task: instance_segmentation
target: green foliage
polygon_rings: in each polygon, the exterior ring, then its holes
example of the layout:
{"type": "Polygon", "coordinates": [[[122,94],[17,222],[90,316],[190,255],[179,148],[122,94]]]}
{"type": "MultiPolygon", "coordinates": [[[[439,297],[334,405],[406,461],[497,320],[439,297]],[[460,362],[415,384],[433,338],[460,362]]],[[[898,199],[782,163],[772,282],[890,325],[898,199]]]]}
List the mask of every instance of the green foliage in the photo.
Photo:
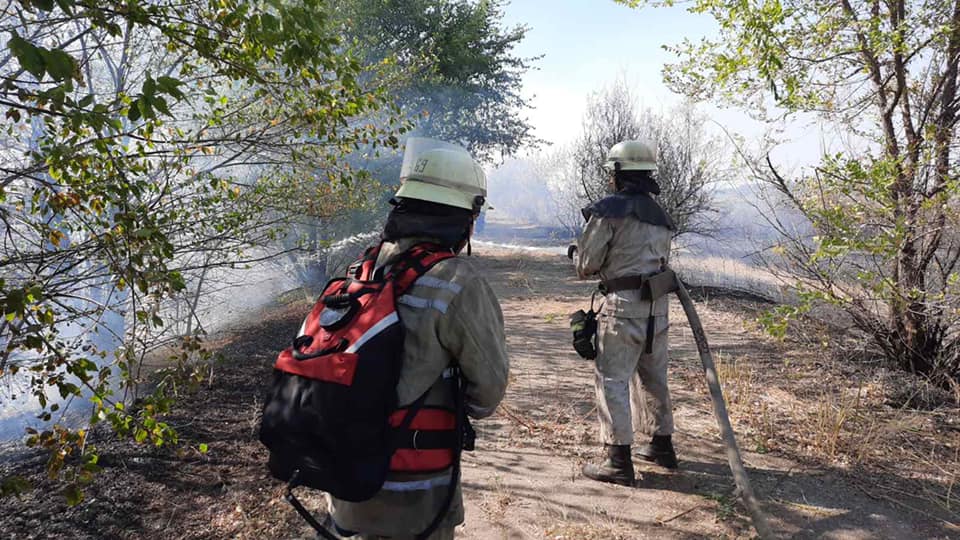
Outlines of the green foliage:
{"type": "Polygon", "coordinates": [[[395,111],[384,110],[385,91],[361,83],[362,64],[343,40],[327,4],[318,0],[295,2],[235,0],[161,1],[25,0],[0,17],[0,32],[12,59],[0,68],[0,110],[6,121],[0,130],[0,215],[5,239],[0,245],[0,307],[4,316],[0,325],[0,373],[26,377],[50,427],[29,433],[27,444],[49,451],[48,472],[65,483],[64,494],[72,505],[82,502],[82,490],[96,470],[96,451],[86,442],[87,432],[53,422],[63,400],[88,397],[93,403],[91,423],[106,422],[121,436],[156,446],[177,442],[176,432],[163,421],[183,385],[197,384],[201,367],[208,359],[188,334],[179,364],[156,375],[154,391],[131,403],[148,375],[141,364],[146,350],[176,337],[169,301],[202,294],[203,279],[211,269],[237,266],[254,250],[269,250],[306,208],[316,216],[341,213],[351,201],[340,196],[344,191],[365,189],[367,179],[340,161],[361,146],[395,146],[395,111]],[[68,324],[85,329],[88,342],[63,333],[68,324]]]}
{"type": "MultiPolygon", "coordinates": [[[[929,0],[878,2],[813,3],[796,0],[696,0],[686,5],[689,12],[712,17],[720,29],[716,35],[695,43],[688,40],[668,47],[681,59],[664,70],[668,86],[689,95],[741,106],[760,119],[771,120],[800,113],[817,116],[824,126],[849,136],[844,152],[825,155],[817,168],[795,179],[781,177],[772,163],[752,165],[758,176],[776,189],[777,197],[805,219],[809,227],[793,228],[773,216],[771,221],[783,236],[776,263],[796,279],[804,308],[825,307],[847,314],[851,323],[873,341],[876,350],[908,370],[927,376],[945,385],[960,378],[960,356],[956,330],[960,325],[960,290],[956,289],[960,242],[957,231],[960,185],[955,168],[956,122],[960,106],[957,93],[960,68],[960,14],[952,3],[929,0]]],[[[672,4],[622,1],[630,6],[672,4]]],[[[775,332],[784,331],[780,323],[770,325],[775,332]]]]}
{"type": "Polygon", "coordinates": [[[0,483],[0,499],[9,496],[18,496],[26,492],[31,489],[31,484],[23,478],[18,476],[11,476],[3,479],[0,483]]]}
{"type": "Polygon", "coordinates": [[[512,49],[527,35],[527,27],[504,28],[501,23],[503,1],[431,0],[343,0],[339,9],[368,64],[380,66],[381,76],[405,114],[413,118],[418,134],[462,144],[478,157],[483,158],[513,153],[523,144],[536,144],[529,123],[519,115],[529,106],[520,93],[523,76],[534,59],[516,57],[512,49]]]}
{"type": "Polygon", "coordinates": [[[733,494],[711,493],[703,496],[707,499],[716,503],[715,513],[718,521],[729,521],[736,517],[737,513],[736,506],[737,499],[733,494]]]}
{"type": "MultiPolygon", "coordinates": [[[[520,116],[529,105],[520,94],[523,76],[533,59],[518,58],[512,50],[526,35],[526,27],[504,28],[500,1],[434,0],[339,0],[334,3],[337,21],[344,26],[347,41],[352,43],[364,69],[357,80],[368,81],[389,96],[394,111],[404,119],[393,137],[386,137],[387,146],[396,146],[405,134],[428,136],[460,143],[481,160],[509,154],[525,144],[536,144],[529,123],[520,116]]],[[[289,258],[304,284],[314,284],[327,275],[325,248],[335,239],[369,232],[380,225],[388,207],[386,202],[399,182],[400,157],[377,146],[375,141],[362,140],[348,159],[337,164],[365,176],[360,183],[327,190],[304,190],[298,201],[307,201],[306,211],[319,219],[302,220],[284,242],[292,250],[289,258]],[[349,200],[352,212],[324,213],[330,200],[349,200]]],[[[277,182],[276,191],[301,190],[299,179],[286,177],[277,182]]]]}

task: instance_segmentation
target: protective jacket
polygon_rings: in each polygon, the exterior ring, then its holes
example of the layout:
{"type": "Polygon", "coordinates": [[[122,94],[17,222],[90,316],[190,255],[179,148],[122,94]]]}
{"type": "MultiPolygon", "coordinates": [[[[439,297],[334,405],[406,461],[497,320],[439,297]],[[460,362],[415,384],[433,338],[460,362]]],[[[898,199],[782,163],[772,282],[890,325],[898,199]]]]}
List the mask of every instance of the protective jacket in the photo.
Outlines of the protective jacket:
{"type": "MultiPolygon", "coordinates": [[[[397,389],[398,403],[408,405],[429,390],[424,407],[454,408],[453,386],[444,378],[452,365],[458,365],[466,382],[465,398],[467,413],[475,419],[491,415],[503,397],[507,384],[509,365],[506,349],[502,312],[493,290],[482,276],[467,260],[457,257],[440,262],[419,278],[407,292],[397,300],[397,309],[405,331],[403,365],[397,389]]],[[[370,500],[357,503],[333,499],[333,518],[340,528],[370,535],[391,536],[412,536],[426,529],[442,506],[449,490],[450,470],[445,469],[427,473],[391,472],[381,491],[370,500]]],[[[385,242],[377,258],[376,267],[388,266],[405,251],[418,243],[434,241],[429,238],[403,238],[393,242],[385,242]]],[[[440,528],[449,528],[463,522],[464,516],[459,484],[452,504],[440,528]]]]}
{"type": "MultiPolygon", "coordinates": [[[[674,226],[669,217],[651,197],[644,193],[621,193],[606,197],[582,210],[587,223],[577,245],[577,257],[576,266],[578,275],[582,280],[597,275],[604,281],[628,276],[647,275],[659,272],[662,264],[668,262],[674,226]]],[[[646,318],[651,315],[650,302],[642,299],[639,290],[625,290],[606,294],[603,314],[628,318],[646,318]]],[[[652,312],[653,316],[666,318],[668,311],[668,302],[666,296],[656,300],[652,312]]]]}
{"type": "MultiPolygon", "coordinates": [[[[665,294],[652,302],[644,298],[641,290],[627,289],[607,293],[600,319],[598,355],[596,359],[596,388],[601,439],[607,445],[631,445],[637,430],[649,435],[670,435],[673,431],[672,405],[667,384],[668,298],[665,294]]],[[[644,193],[619,193],[603,199],[583,210],[587,223],[578,243],[576,270],[581,280],[598,275],[602,281],[655,274],[668,262],[674,226],[668,216],[650,196],[644,193]]]]}

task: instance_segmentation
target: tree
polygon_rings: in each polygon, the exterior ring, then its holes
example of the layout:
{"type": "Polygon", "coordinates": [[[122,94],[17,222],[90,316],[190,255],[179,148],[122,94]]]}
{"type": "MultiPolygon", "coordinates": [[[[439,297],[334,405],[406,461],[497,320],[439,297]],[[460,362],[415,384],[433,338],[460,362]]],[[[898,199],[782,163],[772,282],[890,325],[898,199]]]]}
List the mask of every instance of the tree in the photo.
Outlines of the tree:
{"type": "Polygon", "coordinates": [[[569,209],[576,206],[582,207],[607,195],[610,188],[610,173],[604,166],[609,148],[622,141],[633,139],[648,139],[656,145],[658,156],[658,170],[656,177],[661,188],[658,200],[677,225],[676,234],[711,234],[716,226],[712,221],[712,185],[727,178],[728,170],[723,152],[724,145],[718,138],[708,135],[705,129],[705,119],[688,103],[664,115],[658,115],[648,110],[641,113],[634,97],[622,79],[589,97],[579,137],[573,142],[569,158],[556,156],[561,164],[566,158],[574,170],[557,170],[558,179],[574,180],[580,189],[563,188],[557,191],[569,197],[575,194],[576,203],[560,202],[557,208],[566,208],[562,222],[567,223],[572,219],[569,209]]]}
{"type": "MultiPolygon", "coordinates": [[[[523,74],[529,69],[532,60],[516,56],[512,49],[527,35],[525,27],[503,28],[501,1],[435,0],[340,0],[335,3],[338,22],[343,25],[347,39],[355,44],[365,70],[359,79],[385,92],[407,122],[400,134],[432,137],[461,144],[480,160],[502,159],[524,145],[535,145],[538,141],[531,135],[531,127],[522,114],[529,105],[520,94],[523,74]]],[[[380,183],[356,196],[355,211],[299,224],[288,239],[291,250],[299,244],[307,248],[290,253],[288,267],[300,274],[306,286],[321,285],[328,274],[327,248],[333,241],[376,229],[385,215],[386,202],[399,182],[400,155],[374,152],[367,146],[362,145],[344,160],[380,183]]],[[[378,124],[380,111],[374,111],[368,120],[378,124]]]]}
{"type": "MultiPolygon", "coordinates": [[[[161,418],[171,404],[173,388],[163,383],[134,410],[126,396],[140,381],[139,358],[149,341],[172,318],[163,301],[185,293],[194,276],[193,291],[200,291],[209,270],[272,255],[256,250],[270,247],[294,217],[342,212],[340,193],[356,175],[338,159],[357,145],[394,145],[389,112],[377,126],[350,122],[384,105],[383,94],[360,84],[361,65],[341,39],[326,6],[313,0],[292,3],[237,0],[174,2],[38,0],[8,4],[0,14],[0,32],[5,38],[0,64],[0,112],[6,120],[0,154],[0,302],[5,316],[0,324],[0,373],[26,377],[47,421],[67,397],[82,396],[94,402],[91,423],[107,421],[118,433],[157,445],[176,440],[176,434],[161,418]]],[[[72,502],[96,465],[95,451],[86,442],[86,431],[54,423],[48,430],[31,433],[27,443],[50,450],[50,473],[66,475],[72,502]]],[[[184,350],[195,351],[195,339],[187,339],[184,350]]]]}
{"type": "Polygon", "coordinates": [[[522,145],[536,144],[529,122],[520,115],[530,106],[521,95],[522,77],[534,59],[517,57],[512,50],[526,35],[527,27],[503,28],[502,21],[504,0],[342,0],[340,7],[351,35],[362,47],[366,63],[381,66],[381,77],[402,110],[416,125],[416,134],[461,144],[480,160],[513,154],[522,145]]]}
{"type": "Polygon", "coordinates": [[[829,153],[810,173],[791,177],[781,174],[769,159],[756,172],[809,221],[813,234],[804,236],[782,226],[781,262],[795,273],[803,304],[784,313],[791,317],[826,304],[841,308],[874,345],[874,349],[907,370],[933,378],[936,382],[960,381],[959,289],[960,235],[956,234],[960,199],[955,148],[960,64],[960,2],[847,0],[832,3],[768,0],[746,2],[695,0],[688,10],[713,16],[721,26],[718,36],[696,43],[685,42],[673,48],[683,59],[664,71],[669,86],[699,98],[712,98],[746,107],[759,118],[769,120],[805,113],[819,116],[826,124],[851,136],[855,143],[850,150],[829,153]]]}

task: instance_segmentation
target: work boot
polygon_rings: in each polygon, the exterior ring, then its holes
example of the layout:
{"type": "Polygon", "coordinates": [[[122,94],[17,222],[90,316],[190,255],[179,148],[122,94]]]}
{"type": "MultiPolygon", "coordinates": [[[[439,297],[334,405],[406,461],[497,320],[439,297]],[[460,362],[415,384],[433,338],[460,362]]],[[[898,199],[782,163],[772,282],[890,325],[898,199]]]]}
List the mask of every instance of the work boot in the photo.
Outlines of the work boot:
{"type": "Polygon", "coordinates": [[[654,435],[650,443],[637,449],[637,456],[661,466],[670,469],[678,469],[678,464],[677,457],[672,444],[672,439],[670,435],[663,436],[659,435],[654,435]]]}
{"type": "Polygon", "coordinates": [[[582,469],[584,476],[599,481],[628,486],[633,486],[635,482],[635,476],[630,449],[630,445],[605,445],[607,459],[601,464],[586,463],[582,469]]]}

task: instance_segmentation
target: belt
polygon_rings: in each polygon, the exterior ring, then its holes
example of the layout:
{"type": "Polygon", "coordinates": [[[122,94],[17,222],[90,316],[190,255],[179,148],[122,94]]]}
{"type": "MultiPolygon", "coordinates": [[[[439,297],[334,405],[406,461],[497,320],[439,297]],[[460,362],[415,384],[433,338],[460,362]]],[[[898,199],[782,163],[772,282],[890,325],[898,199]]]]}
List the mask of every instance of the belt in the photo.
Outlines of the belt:
{"type": "Polygon", "coordinates": [[[625,290],[644,290],[644,286],[648,280],[646,276],[636,275],[638,276],[627,276],[601,281],[599,285],[599,289],[602,294],[608,294],[625,290]]]}
{"type": "Polygon", "coordinates": [[[604,295],[625,290],[640,290],[642,300],[655,300],[666,294],[677,290],[677,277],[673,270],[668,269],[657,273],[648,275],[625,276],[602,281],[599,285],[599,290],[604,295]]]}
{"type": "Polygon", "coordinates": [[[653,301],[665,295],[678,289],[678,278],[674,271],[668,268],[660,272],[644,276],[642,275],[628,276],[602,281],[599,285],[600,292],[605,295],[623,290],[640,290],[641,300],[651,300],[650,313],[648,318],[644,353],[649,354],[653,352],[653,344],[655,328],[654,307],[653,301]]]}

